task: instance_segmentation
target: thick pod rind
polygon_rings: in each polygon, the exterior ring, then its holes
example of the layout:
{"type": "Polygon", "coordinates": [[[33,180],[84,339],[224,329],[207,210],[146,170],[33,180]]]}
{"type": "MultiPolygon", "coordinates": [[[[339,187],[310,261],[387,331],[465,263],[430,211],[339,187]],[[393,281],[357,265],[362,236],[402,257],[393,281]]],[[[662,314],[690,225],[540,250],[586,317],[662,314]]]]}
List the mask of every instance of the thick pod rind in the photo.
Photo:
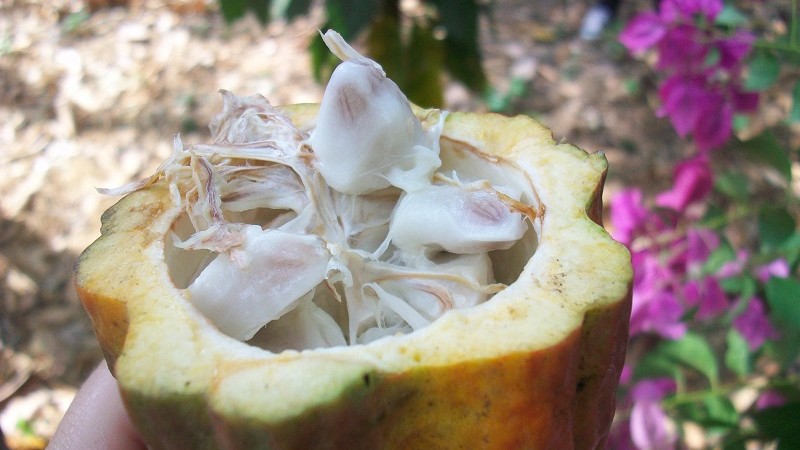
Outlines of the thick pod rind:
{"type": "MultiPolygon", "coordinates": [[[[443,165],[456,165],[462,158],[500,156],[526,173],[537,198],[528,200],[539,209],[530,246],[537,249],[514,282],[486,302],[469,309],[449,311],[423,330],[362,345],[274,354],[237,341],[219,332],[196,310],[171,281],[164,258],[166,236],[182,211],[172,203],[167,183],[163,179],[125,197],[104,215],[102,236],[81,255],[77,268],[77,287],[130,412],[148,445],[154,449],[247,449],[251,448],[432,449],[468,448],[507,449],[602,449],[614,410],[614,393],[624,359],[630,301],[631,270],[629,253],[599,226],[599,201],[607,165],[603,155],[590,155],[572,146],[555,144],[548,130],[529,118],[474,114],[449,114],[440,142],[443,165]]],[[[319,107],[304,104],[283,109],[301,130],[309,130],[319,107]]]]}

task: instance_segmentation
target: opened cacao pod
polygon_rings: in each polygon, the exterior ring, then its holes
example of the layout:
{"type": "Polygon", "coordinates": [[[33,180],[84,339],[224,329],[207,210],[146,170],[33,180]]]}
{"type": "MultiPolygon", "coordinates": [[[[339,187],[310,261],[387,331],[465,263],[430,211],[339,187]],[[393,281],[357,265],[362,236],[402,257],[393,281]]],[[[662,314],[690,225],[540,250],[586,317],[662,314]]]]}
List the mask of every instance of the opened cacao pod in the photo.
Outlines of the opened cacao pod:
{"type": "Polygon", "coordinates": [[[335,71],[321,104],[273,107],[261,96],[241,98],[223,91],[224,109],[211,124],[213,143],[185,146],[176,137],[174,153],[151,178],[111,192],[127,195],[103,215],[102,236],[80,256],[76,285],[132,418],[149,446],[155,449],[378,449],[477,449],[602,449],[614,412],[614,396],[624,357],[630,305],[631,270],[628,252],[601,228],[601,193],[607,166],[604,156],[554,142],[550,131],[529,118],[423,110],[412,107],[379,67],[329,32],[327,43],[345,62],[335,71]]]}

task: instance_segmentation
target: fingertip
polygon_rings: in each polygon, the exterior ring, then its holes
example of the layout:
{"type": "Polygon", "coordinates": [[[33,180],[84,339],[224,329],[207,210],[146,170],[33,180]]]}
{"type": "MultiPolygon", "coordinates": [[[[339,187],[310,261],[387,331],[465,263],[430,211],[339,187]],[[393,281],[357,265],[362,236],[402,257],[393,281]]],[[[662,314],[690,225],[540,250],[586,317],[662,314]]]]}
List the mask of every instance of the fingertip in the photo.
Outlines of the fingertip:
{"type": "Polygon", "coordinates": [[[111,374],[106,363],[102,362],[81,387],[61,422],[47,449],[54,450],[69,449],[103,450],[108,449],[131,450],[140,450],[145,448],[124,407],[116,381],[111,374]]]}

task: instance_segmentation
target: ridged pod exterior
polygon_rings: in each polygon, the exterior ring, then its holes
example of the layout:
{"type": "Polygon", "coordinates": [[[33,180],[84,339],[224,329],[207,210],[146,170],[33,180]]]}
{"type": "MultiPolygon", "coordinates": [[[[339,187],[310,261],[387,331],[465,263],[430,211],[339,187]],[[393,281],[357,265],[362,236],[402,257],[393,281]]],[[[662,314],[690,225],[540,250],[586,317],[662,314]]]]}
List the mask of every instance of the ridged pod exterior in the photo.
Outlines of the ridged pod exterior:
{"type": "MultiPolygon", "coordinates": [[[[190,305],[170,280],[164,255],[165,237],[181,211],[171,200],[165,181],[127,195],[103,215],[102,236],[81,255],[77,267],[76,285],[130,413],[151,449],[603,449],[614,412],[614,400],[627,342],[632,276],[629,253],[601,227],[601,194],[608,163],[602,154],[590,155],[574,146],[555,143],[549,130],[527,117],[508,118],[492,114],[450,113],[440,140],[443,158],[458,158],[465,152],[509,160],[528,175],[539,200],[536,250],[517,280],[487,302],[471,309],[450,311],[425,330],[364,345],[298,352],[270,353],[222,335],[190,305]]],[[[300,129],[313,128],[316,105],[298,105],[282,108],[300,129]]]]}

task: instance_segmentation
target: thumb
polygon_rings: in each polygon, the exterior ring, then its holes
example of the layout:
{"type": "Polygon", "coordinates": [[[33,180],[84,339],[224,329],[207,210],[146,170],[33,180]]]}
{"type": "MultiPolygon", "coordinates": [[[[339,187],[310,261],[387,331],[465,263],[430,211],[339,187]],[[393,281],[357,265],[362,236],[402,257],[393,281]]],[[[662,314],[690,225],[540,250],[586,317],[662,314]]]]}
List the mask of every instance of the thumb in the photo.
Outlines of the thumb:
{"type": "Polygon", "coordinates": [[[94,371],[80,389],[61,422],[48,447],[49,450],[74,449],[99,450],[111,449],[126,450],[142,450],[146,448],[143,443],[124,408],[117,384],[104,360],[94,371]]]}

